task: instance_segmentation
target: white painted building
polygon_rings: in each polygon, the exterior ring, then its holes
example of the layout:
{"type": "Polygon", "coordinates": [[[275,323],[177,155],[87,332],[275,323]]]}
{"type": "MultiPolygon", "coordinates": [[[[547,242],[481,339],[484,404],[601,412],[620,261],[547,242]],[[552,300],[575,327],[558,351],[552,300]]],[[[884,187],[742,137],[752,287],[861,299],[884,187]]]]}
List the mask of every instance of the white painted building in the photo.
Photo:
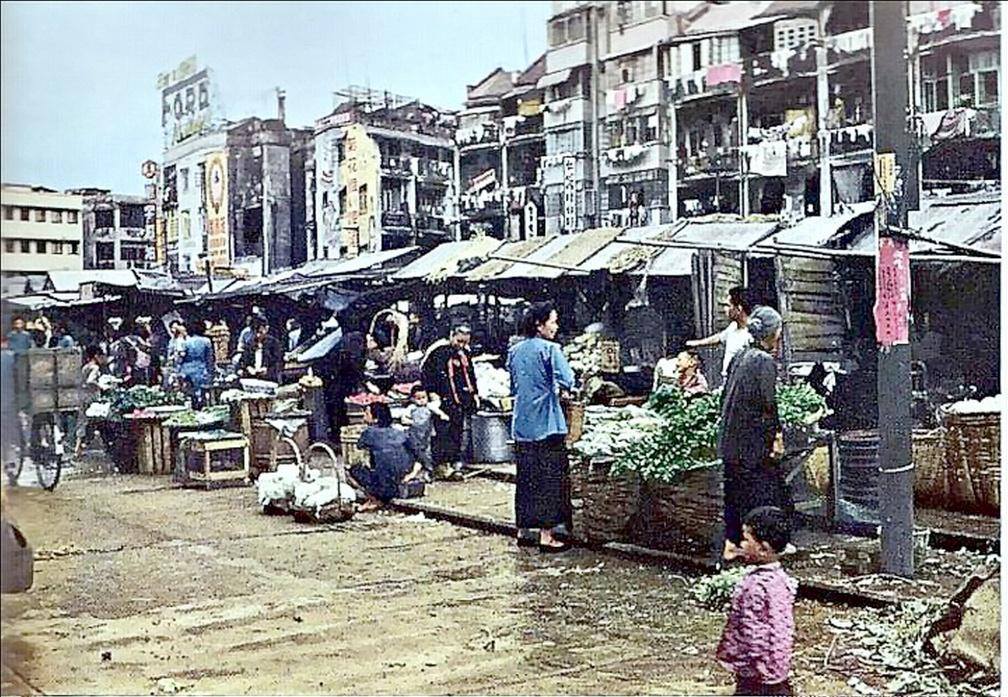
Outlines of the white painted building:
{"type": "Polygon", "coordinates": [[[83,268],[83,255],[82,196],[67,194],[39,186],[4,184],[0,188],[0,239],[2,243],[0,254],[2,271],[5,276],[19,274],[39,274],[60,270],[79,270],[83,268]]]}

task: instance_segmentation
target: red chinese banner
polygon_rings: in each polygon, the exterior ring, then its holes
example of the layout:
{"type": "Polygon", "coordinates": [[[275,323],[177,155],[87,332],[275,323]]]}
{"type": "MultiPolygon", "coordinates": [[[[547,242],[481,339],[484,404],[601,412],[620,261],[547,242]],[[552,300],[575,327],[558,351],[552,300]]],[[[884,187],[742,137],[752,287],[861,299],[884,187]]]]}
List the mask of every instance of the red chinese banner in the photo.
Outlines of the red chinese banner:
{"type": "Polygon", "coordinates": [[[880,238],[876,272],[876,300],[874,308],[877,342],[884,347],[909,343],[910,285],[909,249],[908,241],[885,237],[880,238]]]}

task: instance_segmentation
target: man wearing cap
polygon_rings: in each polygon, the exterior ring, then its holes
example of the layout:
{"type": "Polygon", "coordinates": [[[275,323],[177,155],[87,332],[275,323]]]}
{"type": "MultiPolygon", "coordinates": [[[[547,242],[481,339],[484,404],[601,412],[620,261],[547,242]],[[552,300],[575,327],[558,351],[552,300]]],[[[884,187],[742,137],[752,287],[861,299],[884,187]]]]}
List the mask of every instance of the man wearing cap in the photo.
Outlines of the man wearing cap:
{"type": "Polygon", "coordinates": [[[440,399],[440,407],[449,417],[448,423],[438,423],[432,456],[442,476],[460,478],[464,458],[469,454],[464,446],[467,423],[478,407],[477,384],[468,347],[472,332],[467,325],[454,327],[449,340],[436,342],[427,353],[421,366],[422,385],[432,396],[432,400],[440,399]]]}

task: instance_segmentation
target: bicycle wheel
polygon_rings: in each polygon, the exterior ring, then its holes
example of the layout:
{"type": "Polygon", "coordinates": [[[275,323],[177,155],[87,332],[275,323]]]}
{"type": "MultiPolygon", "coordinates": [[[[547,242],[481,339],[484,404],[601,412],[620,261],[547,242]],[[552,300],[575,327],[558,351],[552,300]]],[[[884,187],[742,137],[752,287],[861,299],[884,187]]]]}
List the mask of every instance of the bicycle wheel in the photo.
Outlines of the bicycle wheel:
{"type": "Polygon", "coordinates": [[[33,458],[35,463],[37,479],[40,486],[49,491],[53,491],[59,482],[62,465],[62,456],[58,449],[55,439],[56,435],[51,421],[47,421],[39,426],[36,445],[33,449],[33,458]]]}
{"type": "Polygon", "coordinates": [[[5,458],[4,467],[4,471],[11,486],[16,486],[21,473],[23,469],[27,451],[25,433],[26,425],[21,421],[21,417],[19,416],[16,430],[17,434],[16,441],[11,447],[5,458]]]}

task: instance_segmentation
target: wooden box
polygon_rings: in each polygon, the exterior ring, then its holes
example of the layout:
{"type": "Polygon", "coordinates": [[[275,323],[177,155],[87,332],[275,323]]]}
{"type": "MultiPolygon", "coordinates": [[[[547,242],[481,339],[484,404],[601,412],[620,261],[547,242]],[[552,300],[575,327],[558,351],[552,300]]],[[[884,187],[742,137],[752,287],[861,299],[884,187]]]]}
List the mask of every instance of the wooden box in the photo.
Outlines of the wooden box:
{"type": "Polygon", "coordinates": [[[365,425],[342,426],[340,434],[341,449],[344,466],[348,468],[356,465],[369,466],[370,462],[370,453],[366,450],[357,447],[357,443],[361,435],[366,428],[365,425]]]}
{"type": "MultiPolygon", "coordinates": [[[[263,472],[275,471],[278,464],[297,464],[298,459],[288,442],[283,438],[282,434],[265,419],[258,419],[253,421],[252,427],[251,450],[251,479],[255,479],[263,472]]],[[[296,444],[302,454],[306,452],[310,444],[310,439],[307,418],[301,417],[303,422],[291,438],[296,444]]]]}
{"type": "Polygon", "coordinates": [[[253,422],[263,418],[273,410],[274,398],[269,396],[258,398],[248,398],[232,403],[231,411],[233,422],[241,433],[251,441],[253,434],[253,422]]]}
{"type": "Polygon", "coordinates": [[[81,403],[79,389],[82,361],[82,353],[80,348],[68,349],[32,349],[15,357],[15,385],[26,392],[32,410],[37,413],[78,409],[81,403]]]}
{"type": "Polygon", "coordinates": [[[151,474],[158,475],[171,473],[173,465],[171,431],[164,423],[168,416],[160,415],[155,417],[145,418],[131,418],[133,435],[136,446],[136,453],[137,473],[142,474],[151,474]]]}
{"type": "Polygon", "coordinates": [[[177,456],[177,465],[183,485],[210,488],[216,486],[240,486],[246,483],[249,473],[249,441],[243,434],[220,431],[190,433],[180,438],[177,456]]]}

